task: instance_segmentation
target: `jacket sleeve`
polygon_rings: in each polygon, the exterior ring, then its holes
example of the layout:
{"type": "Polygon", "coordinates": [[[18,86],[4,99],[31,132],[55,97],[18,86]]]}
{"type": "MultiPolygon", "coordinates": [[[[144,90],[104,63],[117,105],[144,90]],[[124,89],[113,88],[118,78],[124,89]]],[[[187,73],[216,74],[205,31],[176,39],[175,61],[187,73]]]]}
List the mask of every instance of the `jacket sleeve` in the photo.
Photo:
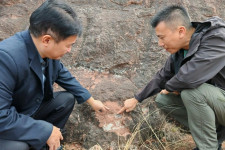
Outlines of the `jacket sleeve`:
{"type": "Polygon", "coordinates": [[[135,93],[135,98],[140,102],[141,102],[145,99],[158,93],[163,89],[165,88],[165,84],[168,80],[174,76],[174,66],[172,56],[172,54],[167,60],[163,68],[159,71],[158,71],[154,77],[140,93],[136,94],[135,93]]]}
{"type": "Polygon", "coordinates": [[[213,34],[209,33],[202,38],[200,46],[198,47],[198,51],[195,53],[193,57],[182,66],[177,74],[166,83],[166,89],[169,91],[181,91],[185,89],[190,89],[195,88],[206,82],[214,77],[225,65],[225,37],[224,32],[225,34],[225,30],[224,28],[215,30],[213,34]]]}
{"type": "Polygon", "coordinates": [[[83,87],[76,79],[76,78],[72,76],[70,72],[67,70],[61,62],[59,62],[59,64],[58,77],[55,82],[65,89],[69,92],[73,94],[75,97],[78,103],[80,104],[84,102],[90,98],[91,96],[91,95],[88,90],[83,87]]]}
{"type": "Polygon", "coordinates": [[[17,66],[12,57],[4,51],[0,50],[0,105],[0,139],[12,140],[25,141],[32,146],[37,149],[41,149],[41,147],[45,144],[51,133],[52,129],[52,125],[44,121],[36,120],[28,116],[18,113],[16,109],[12,104],[13,100],[13,95],[14,89],[16,85],[17,80],[18,70],[17,66]]]}

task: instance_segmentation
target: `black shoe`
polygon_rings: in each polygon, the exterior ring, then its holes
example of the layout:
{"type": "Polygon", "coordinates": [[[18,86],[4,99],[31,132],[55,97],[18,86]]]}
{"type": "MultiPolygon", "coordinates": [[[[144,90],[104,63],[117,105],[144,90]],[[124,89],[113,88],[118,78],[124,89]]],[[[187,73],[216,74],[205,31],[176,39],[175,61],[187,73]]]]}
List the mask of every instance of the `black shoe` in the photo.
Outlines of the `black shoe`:
{"type": "MultiPolygon", "coordinates": [[[[219,144],[218,149],[218,150],[222,150],[222,144],[219,144]]],[[[199,150],[199,148],[197,147],[192,150],[199,150]]]]}

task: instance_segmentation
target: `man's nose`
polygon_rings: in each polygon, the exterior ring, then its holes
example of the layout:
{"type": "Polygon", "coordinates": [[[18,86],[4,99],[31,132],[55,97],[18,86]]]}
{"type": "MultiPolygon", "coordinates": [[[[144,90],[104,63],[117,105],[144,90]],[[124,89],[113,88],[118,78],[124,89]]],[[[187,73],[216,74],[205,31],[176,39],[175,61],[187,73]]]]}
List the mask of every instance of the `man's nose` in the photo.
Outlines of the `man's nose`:
{"type": "Polygon", "coordinates": [[[73,48],[69,48],[68,47],[67,52],[71,52],[71,49],[73,48]]]}
{"type": "Polygon", "coordinates": [[[160,40],[159,39],[158,44],[161,48],[162,47],[164,46],[164,43],[160,40]]]}

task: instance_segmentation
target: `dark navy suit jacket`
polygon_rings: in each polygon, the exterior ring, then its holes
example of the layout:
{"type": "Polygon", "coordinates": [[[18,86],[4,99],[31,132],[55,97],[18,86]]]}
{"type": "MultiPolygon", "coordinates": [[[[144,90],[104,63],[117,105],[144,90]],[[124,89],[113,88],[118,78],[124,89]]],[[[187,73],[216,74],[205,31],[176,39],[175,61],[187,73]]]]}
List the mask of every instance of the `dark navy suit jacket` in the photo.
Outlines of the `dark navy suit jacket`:
{"type": "Polygon", "coordinates": [[[41,65],[38,52],[31,38],[29,31],[23,31],[7,39],[0,42],[0,139],[25,141],[36,149],[40,149],[45,144],[51,133],[53,125],[47,122],[39,120],[33,120],[30,116],[36,112],[44,98],[50,100],[53,96],[53,83],[55,82],[74,95],[78,103],[83,103],[92,96],[85,88],[83,88],[80,84],[63,65],[59,60],[54,60],[48,59],[48,66],[46,69],[47,73],[46,75],[45,92],[42,87],[43,81],[41,65]]]}

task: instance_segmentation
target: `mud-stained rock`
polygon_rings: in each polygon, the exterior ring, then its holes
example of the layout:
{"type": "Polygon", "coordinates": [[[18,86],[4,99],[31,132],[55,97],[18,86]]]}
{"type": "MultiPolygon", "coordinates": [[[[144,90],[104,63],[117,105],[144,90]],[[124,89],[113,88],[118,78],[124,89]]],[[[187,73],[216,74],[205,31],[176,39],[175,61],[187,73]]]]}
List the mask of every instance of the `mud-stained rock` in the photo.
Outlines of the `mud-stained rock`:
{"type": "MultiPolygon", "coordinates": [[[[103,149],[107,149],[111,148],[115,149],[119,149],[119,147],[123,147],[129,139],[132,139],[132,142],[130,146],[136,146],[140,144],[140,140],[146,139],[150,136],[152,132],[149,128],[149,124],[153,128],[157,128],[158,124],[163,124],[160,119],[157,120],[156,118],[161,118],[159,113],[155,113],[150,117],[146,120],[149,115],[146,106],[149,104],[145,103],[142,103],[146,105],[138,104],[137,108],[133,112],[129,113],[117,114],[118,111],[122,108],[123,104],[123,100],[127,99],[133,96],[134,91],[137,90],[134,84],[127,78],[117,75],[113,75],[109,73],[105,72],[100,73],[96,71],[87,70],[83,68],[77,68],[75,72],[71,71],[73,75],[75,75],[82,85],[86,86],[92,94],[94,98],[101,100],[109,109],[105,114],[93,112],[90,107],[86,104],[79,105],[75,105],[74,111],[70,117],[66,127],[69,132],[67,135],[67,141],[70,142],[76,141],[82,144],[84,148],[89,148],[99,143],[103,149]],[[134,130],[138,136],[134,138],[132,136],[134,130]],[[148,136],[144,134],[148,132],[148,136]],[[120,144],[114,144],[118,143],[118,139],[120,144]],[[144,136],[140,139],[140,137],[144,136]]],[[[152,111],[157,109],[154,107],[152,107],[152,111]]]]}
{"type": "Polygon", "coordinates": [[[104,114],[98,113],[96,113],[96,117],[99,122],[99,127],[104,128],[102,129],[106,132],[113,132],[117,134],[119,136],[126,136],[132,133],[130,132],[129,128],[126,126],[125,122],[130,121],[133,119],[129,116],[125,114],[117,114],[118,112],[122,107],[116,102],[105,101],[107,102],[103,103],[110,109],[105,113],[104,114]]]}

